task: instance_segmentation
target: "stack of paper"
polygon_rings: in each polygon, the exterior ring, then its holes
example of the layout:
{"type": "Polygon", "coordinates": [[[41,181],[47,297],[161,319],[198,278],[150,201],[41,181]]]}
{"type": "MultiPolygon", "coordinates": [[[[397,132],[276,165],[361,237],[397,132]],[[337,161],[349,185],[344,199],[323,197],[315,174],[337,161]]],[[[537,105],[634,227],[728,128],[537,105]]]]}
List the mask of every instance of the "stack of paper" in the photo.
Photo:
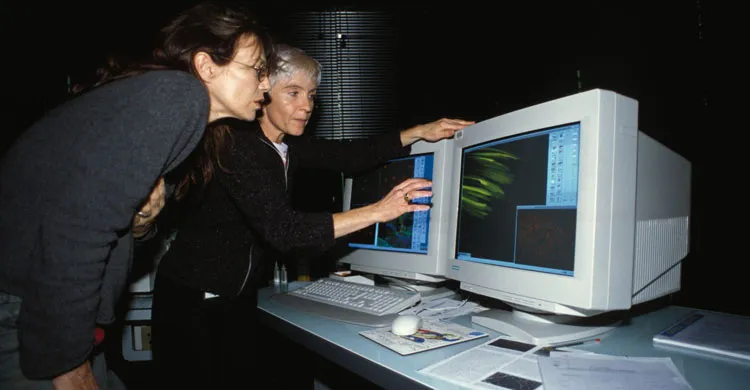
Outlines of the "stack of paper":
{"type": "Polygon", "coordinates": [[[598,390],[628,390],[632,389],[647,390],[691,390],[692,388],[675,366],[670,358],[638,357],[625,357],[596,354],[585,354],[552,352],[549,357],[540,357],[538,361],[543,384],[545,390],[570,390],[575,389],[598,390]]]}
{"type": "Polygon", "coordinates": [[[400,314],[408,314],[417,315],[425,319],[429,319],[444,320],[464,315],[471,314],[487,310],[487,308],[483,307],[476,303],[467,301],[460,301],[448,298],[440,298],[431,301],[423,302],[411,308],[401,312],[400,314]]]}
{"type": "Polygon", "coordinates": [[[618,357],[560,347],[542,347],[524,343],[505,336],[500,336],[484,344],[470,349],[437,363],[421,369],[420,373],[438,378],[465,388],[493,390],[601,390],[693,390],[675,366],[670,358],[632,357],[618,357]]]}
{"type": "Polygon", "coordinates": [[[549,353],[541,347],[516,341],[508,337],[501,336],[477,347],[472,348],[433,365],[421,369],[420,373],[438,378],[464,387],[478,389],[514,389],[531,390],[540,389],[542,385],[537,362],[539,357],[549,353]]]}

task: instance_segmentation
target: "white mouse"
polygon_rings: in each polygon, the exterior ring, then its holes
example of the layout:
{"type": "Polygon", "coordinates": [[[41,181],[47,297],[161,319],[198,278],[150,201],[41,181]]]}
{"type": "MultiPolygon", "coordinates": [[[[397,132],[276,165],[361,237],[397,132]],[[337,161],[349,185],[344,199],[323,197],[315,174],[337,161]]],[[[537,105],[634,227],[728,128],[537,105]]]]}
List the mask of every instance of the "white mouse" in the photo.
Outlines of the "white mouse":
{"type": "Polygon", "coordinates": [[[396,335],[401,336],[408,336],[417,333],[420,328],[422,324],[422,320],[419,316],[415,315],[399,315],[393,322],[391,328],[391,332],[396,335]]]}

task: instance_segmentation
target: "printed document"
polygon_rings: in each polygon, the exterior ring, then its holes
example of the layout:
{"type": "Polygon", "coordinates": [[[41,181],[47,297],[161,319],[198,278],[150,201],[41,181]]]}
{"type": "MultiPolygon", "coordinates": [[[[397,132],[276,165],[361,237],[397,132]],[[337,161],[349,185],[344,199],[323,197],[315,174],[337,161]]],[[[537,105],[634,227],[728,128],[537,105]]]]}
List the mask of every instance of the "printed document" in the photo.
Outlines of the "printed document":
{"type": "Polygon", "coordinates": [[[484,389],[495,390],[499,389],[518,390],[542,390],[542,383],[537,361],[539,357],[550,353],[541,347],[516,341],[506,336],[500,336],[486,343],[463,352],[420,370],[420,373],[439,378],[448,382],[472,389],[484,389]]]}
{"type": "Polygon", "coordinates": [[[642,357],[624,357],[595,354],[583,354],[559,353],[552,351],[549,357],[539,357],[538,362],[540,371],[545,390],[693,390],[690,385],[678,370],[670,358],[642,357]]]}

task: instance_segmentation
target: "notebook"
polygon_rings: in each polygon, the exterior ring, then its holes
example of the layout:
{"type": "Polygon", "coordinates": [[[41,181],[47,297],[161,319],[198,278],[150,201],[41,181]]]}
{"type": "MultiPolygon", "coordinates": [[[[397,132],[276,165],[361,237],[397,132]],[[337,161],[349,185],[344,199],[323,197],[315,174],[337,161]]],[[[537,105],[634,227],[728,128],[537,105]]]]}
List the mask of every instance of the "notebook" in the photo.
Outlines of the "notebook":
{"type": "Polygon", "coordinates": [[[719,357],[744,360],[750,362],[750,317],[707,311],[694,311],[669,327],[653,336],[653,342],[656,347],[665,347],[697,353],[715,355],[719,357]]]}

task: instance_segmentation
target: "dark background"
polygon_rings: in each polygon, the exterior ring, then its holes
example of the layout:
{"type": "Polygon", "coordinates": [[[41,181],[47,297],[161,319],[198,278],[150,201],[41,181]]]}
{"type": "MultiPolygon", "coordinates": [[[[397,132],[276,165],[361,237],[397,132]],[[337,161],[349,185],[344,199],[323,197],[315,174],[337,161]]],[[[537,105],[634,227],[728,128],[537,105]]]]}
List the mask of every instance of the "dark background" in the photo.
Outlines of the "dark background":
{"type": "MultiPolygon", "coordinates": [[[[731,123],[717,113],[729,109],[729,94],[734,84],[718,81],[717,73],[734,78],[718,59],[715,12],[706,1],[610,1],[603,4],[594,1],[540,2],[490,2],[482,6],[467,2],[399,2],[396,6],[371,2],[279,2],[252,2],[280,40],[293,41],[296,29],[292,16],[302,11],[380,11],[391,15],[382,45],[391,45],[392,63],[384,69],[391,75],[387,105],[392,124],[403,127],[444,117],[458,117],[480,121],[533,104],[592,88],[605,88],[639,100],[640,129],[689,159],[693,165],[691,250],[683,265],[683,289],[673,297],[673,303],[750,315],[750,306],[745,303],[743,263],[748,258],[741,237],[742,186],[737,183],[742,168],[729,165],[730,160],[739,161],[739,136],[742,123],[731,123]]],[[[195,2],[176,1],[167,6],[157,2],[56,4],[26,1],[3,4],[3,57],[4,93],[0,142],[3,151],[27,125],[66,98],[69,76],[73,83],[90,73],[111,53],[137,54],[146,51],[152,35],[174,12],[195,2]]],[[[316,115],[325,115],[325,105],[316,115]]]]}

